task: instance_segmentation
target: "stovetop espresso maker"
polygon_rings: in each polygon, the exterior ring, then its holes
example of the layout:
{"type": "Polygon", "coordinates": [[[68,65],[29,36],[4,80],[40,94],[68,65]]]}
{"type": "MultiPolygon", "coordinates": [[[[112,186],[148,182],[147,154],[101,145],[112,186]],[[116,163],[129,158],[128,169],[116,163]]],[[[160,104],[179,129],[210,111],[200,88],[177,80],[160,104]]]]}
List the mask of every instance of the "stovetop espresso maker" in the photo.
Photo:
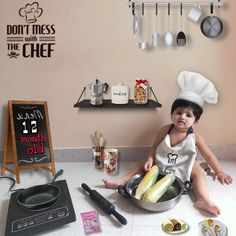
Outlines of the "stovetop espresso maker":
{"type": "Polygon", "coordinates": [[[101,105],[103,102],[103,93],[106,93],[108,88],[108,84],[107,83],[103,83],[99,82],[96,78],[95,83],[93,83],[89,84],[89,88],[91,92],[91,96],[90,103],[93,105],[101,105]]]}

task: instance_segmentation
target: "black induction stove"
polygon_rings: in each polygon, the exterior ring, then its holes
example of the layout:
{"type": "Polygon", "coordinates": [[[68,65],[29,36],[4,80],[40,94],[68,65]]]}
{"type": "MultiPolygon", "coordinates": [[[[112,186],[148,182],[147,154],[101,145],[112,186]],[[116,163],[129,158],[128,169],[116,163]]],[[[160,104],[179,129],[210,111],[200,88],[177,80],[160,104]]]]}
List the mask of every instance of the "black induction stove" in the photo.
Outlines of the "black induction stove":
{"type": "Polygon", "coordinates": [[[32,235],[36,234],[40,232],[41,233],[46,230],[54,229],[63,225],[69,223],[76,221],[76,217],[70,195],[66,180],[62,180],[54,182],[60,190],[60,195],[54,204],[46,208],[38,210],[32,210],[26,209],[20,206],[17,202],[16,198],[17,192],[12,193],[10,199],[6,227],[5,232],[5,236],[25,236],[32,235]]]}

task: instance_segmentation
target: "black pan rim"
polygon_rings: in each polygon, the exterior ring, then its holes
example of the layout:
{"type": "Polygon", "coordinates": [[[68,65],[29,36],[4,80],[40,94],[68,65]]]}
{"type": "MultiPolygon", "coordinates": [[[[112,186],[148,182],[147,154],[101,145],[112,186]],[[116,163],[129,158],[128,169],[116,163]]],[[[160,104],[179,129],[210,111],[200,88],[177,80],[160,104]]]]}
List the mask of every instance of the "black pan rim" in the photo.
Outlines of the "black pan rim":
{"type": "Polygon", "coordinates": [[[202,21],[200,25],[200,27],[202,34],[208,38],[215,38],[217,37],[222,33],[223,29],[223,23],[220,18],[214,15],[209,15],[211,16],[206,16],[202,21]],[[205,32],[203,28],[205,23],[208,19],[212,19],[212,18],[216,19],[219,23],[220,25],[220,29],[215,36],[213,36],[205,32]]]}
{"type": "Polygon", "coordinates": [[[49,206],[55,202],[58,198],[60,195],[60,190],[56,185],[50,184],[45,184],[41,185],[38,185],[19,191],[16,197],[17,203],[24,208],[31,210],[40,210],[38,209],[44,206],[49,206]],[[51,187],[57,190],[57,194],[51,199],[47,201],[42,202],[37,204],[27,204],[19,200],[20,197],[23,192],[28,190],[28,191],[33,189],[43,187],[48,187],[46,186],[51,187]]]}

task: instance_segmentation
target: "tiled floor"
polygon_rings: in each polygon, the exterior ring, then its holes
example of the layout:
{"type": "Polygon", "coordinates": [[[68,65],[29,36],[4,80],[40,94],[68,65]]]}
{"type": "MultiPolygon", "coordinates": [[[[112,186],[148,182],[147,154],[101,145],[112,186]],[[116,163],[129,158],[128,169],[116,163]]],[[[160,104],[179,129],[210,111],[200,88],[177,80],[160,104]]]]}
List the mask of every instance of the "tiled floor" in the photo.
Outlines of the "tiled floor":
{"type": "MultiPolygon", "coordinates": [[[[182,196],[178,204],[173,208],[165,212],[157,213],[149,212],[138,208],[130,201],[125,199],[118,194],[116,190],[108,189],[103,188],[101,179],[104,177],[111,178],[102,172],[94,169],[92,163],[88,162],[61,162],[56,164],[57,170],[64,169],[64,174],[58,179],[66,179],[69,187],[77,218],[76,222],[61,227],[56,230],[45,232],[41,235],[64,235],[73,236],[84,235],[82,221],[79,213],[94,210],[98,212],[102,229],[102,233],[96,233],[96,235],[131,236],[163,236],[168,235],[161,230],[161,224],[164,218],[176,218],[185,220],[190,226],[189,230],[182,235],[191,236],[198,236],[198,223],[210,215],[199,211],[193,207],[193,203],[188,195],[182,196]],[[128,224],[123,226],[113,218],[106,215],[95,205],[91,201],[84,191],[80,187],[83,182],[87,184],[93,189],[95,189],[112,202],[119,213],[126,217],[128,224]]],[[[229,236],[236,236],[236,225],[234,220],[236,209],[236,192],[235,183],[229,186],[223,186],[218,183],[213,181],[210,177],[207,177],[211,198],[222,208],[222,214],[216,219],[226,224],[229,236]]],[[[34,171],[25,171],[21,173],[21,184],[17,185],[17,188],[26,187],[49,182],[52,179],[50,174],[44,171],[32,172],[34,171]]],[[[10,194],[8,191],[10,184],[8,181],[0,180],[0,236],[4,235],[9,198],[10,194]]],[[[223,168],[236,180],[236,161],[221,161],[223,168]]],[[[135,162],[121,162],[119,175],[113,176],[114,178],[127,172],[131,167],[135,165],[135,162]]]]}

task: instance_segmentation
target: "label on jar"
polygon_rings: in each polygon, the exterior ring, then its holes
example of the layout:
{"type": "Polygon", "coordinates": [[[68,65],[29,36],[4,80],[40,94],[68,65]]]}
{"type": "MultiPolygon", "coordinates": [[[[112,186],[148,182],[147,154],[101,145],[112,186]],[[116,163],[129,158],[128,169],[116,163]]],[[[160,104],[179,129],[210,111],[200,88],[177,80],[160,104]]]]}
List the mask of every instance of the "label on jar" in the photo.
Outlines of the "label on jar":
{"type": "Polygon", "coordinates": [[[102,169],[104,165],[103,154],[104,156],[104,150],[103,148],[99,149],[93,148],[93,157],[94,165],[96,169],[102,169]]]}
{"type": "Polygon", "coordinates": [[[115,174],[117,173],[118,159],[118,150],[116,149],[105,149],[104,152],[104,172],[107,174],[115,174]]]}
{"type": "Polygon", "coordinates": [[[148,84],[147,83],[143,83],[139,85],[141,86],[140,87],[144,88],[142,89],[147,89],[148,88],[148,84]]]}

